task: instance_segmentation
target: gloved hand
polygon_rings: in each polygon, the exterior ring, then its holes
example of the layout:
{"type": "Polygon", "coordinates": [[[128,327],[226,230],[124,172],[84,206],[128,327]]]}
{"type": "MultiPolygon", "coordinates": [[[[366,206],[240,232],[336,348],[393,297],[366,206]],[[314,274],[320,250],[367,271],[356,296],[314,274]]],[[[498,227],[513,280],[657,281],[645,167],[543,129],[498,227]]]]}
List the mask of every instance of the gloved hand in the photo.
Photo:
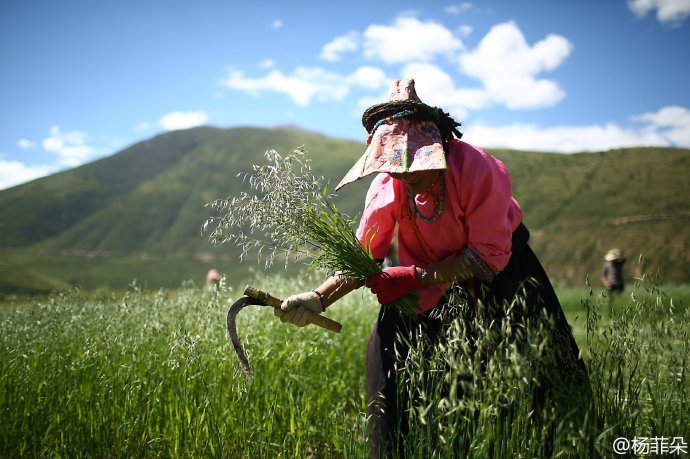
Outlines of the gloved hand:
{"type": "Polygon", "coordinates": [[[389,304],[402,297],[422,287],[422,283],[417,276],[416,267],[414,266],[399,266],[387,268],[380,272],[370,277],[366,280],[366,284],[377,297],[380,304],[384,305],[389,304]]]}
{"type": "Polygon", "coordinates": [[[311,322],[308,321],[309,311],[320,315],[322,311],[321,301],[319,295],[312,291],[302,293],[290,296],[284,299],[280,309],[274,309],[274,315],[280,318],[281,322],[294,324],[299,327],[303,327],[311,322]]]}

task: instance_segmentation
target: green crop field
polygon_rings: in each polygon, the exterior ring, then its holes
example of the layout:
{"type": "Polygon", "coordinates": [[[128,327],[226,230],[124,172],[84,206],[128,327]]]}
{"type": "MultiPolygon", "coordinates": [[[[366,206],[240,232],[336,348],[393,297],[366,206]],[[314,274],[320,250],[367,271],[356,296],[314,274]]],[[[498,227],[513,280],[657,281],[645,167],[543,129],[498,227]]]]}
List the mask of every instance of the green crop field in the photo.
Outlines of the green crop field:
{"type": "MultiPolygon", "coordinates": [[[[255,380],[247,384],[226,334],[225,317],[229,303],[241,296],[241,285],[223,286],[218,293],[209,293],[189,283],[176,290],[147,291],[132,284],[127,292],[73,290],[30,300],[6,296],[0,307],[0,457],[114,457],[347,458],[368,456],[364,398],[364,354],[367,338],[378,309],[371,294],[355,292],[326,314],[344,325],[341,335],[310,326],[300,329],[280,323],[267,308],[249,307],[239,314],[238,330],[252,364],[255,380]]],[[[506,426],[497,407],[485,402],[469,419],[456,400],[426,399],[414,420],[409,442],[414,457],[464,457],[539,456],[541,432],[549,425],[556,437],[554,455],[612,456],[612,441],[618,437],[682,437],[686,443],[690,440],[688,335],[690,286],[679,286],[660,289],[648,279],[615,300],[612,310],[601,292],[569,287],[558,290],[589,369],[601,424],[574,432],[559,420],[544,421],[521,408],[519,399],[512,402],[523,418],[506,426]],[[456,407],[444,412],[439,406],[456,407]]],[[[252,283],[281,297],[314,285],[314,278],[257,277],[252,283]]]]}

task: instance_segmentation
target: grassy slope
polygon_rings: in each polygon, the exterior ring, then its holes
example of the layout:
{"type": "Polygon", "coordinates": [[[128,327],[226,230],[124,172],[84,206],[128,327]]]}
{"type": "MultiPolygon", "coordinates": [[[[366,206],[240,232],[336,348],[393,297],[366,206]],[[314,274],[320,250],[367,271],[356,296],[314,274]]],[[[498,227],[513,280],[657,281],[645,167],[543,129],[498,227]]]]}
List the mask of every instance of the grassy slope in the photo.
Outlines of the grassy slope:
{"type": "MultiPolygon", "coordinates": [[[[0,291],[48,290],[78,284],[90,289],[101,285],[122,288],[134,278],[147,281],[149,286],[178,286],[183,279],[202,279],[207,269],[213,266],[236,278],[257,265],[239,265],[230,247],[212,247],[200,233],[201,224],[212,213],[202,205],[215,199],[238,194],[244,186],[236,173],[250,170],[252,164],[263,162],[262,153],[272,147],[282,153],[304,144],[313,160],[314,169],[330,179],[332,188],[361,153],[364,145],[298,130],[241,128],[229,129],[199,128],[165,134],[138,144],[108,158],[68,171],[0,192],[0,240],[3,248],[0,260],[0,291]]],[[[512,175],[515,195],[523,206],[526,222],[532,232],[532,244],[552,276],[581,286],[587,273],[596,278],[603,253],[615,244],[634,256],[643,251],[655,266],[660,264],[671,281],[682,282],[690,277],[688,241],[690,153],[686,150],[639,148],[602,153],[567,155],[497,150],[491,152],[503,159],[512,175]]],[[[360,211],[368,182],[350,185],[337,200],[340,209],[352,216],[360,211]]],[[[630,275],[635,274],[633,259],[629,265],[630,275]]]]}
{"type": "Polygon", "coordinates": [[[496,155],[504,159],[513,179],[514,193],[523,206],[525,221],[532,231],[532,245],[553,276],[577,284],[583,283],[587,274],[598,278],[603,255],[611,247],[619,247],[629,256],[628,269],[630,275],[639,275],[641,269],[637,264],[637,257],[641,252],[648,260],[650,267],[661,269],[667,279],[676,282],[683,282],[690,278],[690,229],[687,224],[690,220],[690,184],[687,179],[690,169],[690,154],[689,150],[653,148],[637,148],[603,153],[587,153],[566,155],[496,151],[496,155]]]}
{"type": "Polygon", "coordinates": [[[172,132],[132,146],[117,154],[89,164],[44,178],[0,192],[0,205],[3,215],[0,225],[0,238],[3,246],[16,247],[28,246],[58,235],[81,222],[90,215],[117,202],[131,190],[166,170],[188,152],[221,131],[211,128],[200,128],[193,130],[172,132]]]}
{"type": "MultiPolygon", "coordinates": [[[[0,193],[0,208],[14,208],[13,225],[0,226],[0,233],[5,247],[0,258],[0,291],[46,291],[80,285],[86,288],[107,287],[124,288],[135,278],[151,286],[177,287],[184,280],[192,278],[201,283],[208,268],[218,267],[233,278],[260,266],[253,264],[238,265],[231,247],[213,247],[201,233],[201,225],[212,212],[203,205],[215,199],[238,194],[245,185],[236,177],[239,172],[250,172],[252,164],[264,162],[263,153],[272,147],[282,153],[304,144],[312,157],[314,170],[338,181],[360,152],[361,144],[339,140],[307,132],[287,129],[271,129],[238,128],[229,130],[209,129],[183,131],[194,139],[203,137],[205,141],[185,142],[165,135],[137,145],[115,156],[60,174],[0,193]],[[50,232],[42,228],[42,210],[46,206],[81,216],[50,224],[50,232]],[[113,192],[97,200],[97,205],[84,206],[87,197],[96,192],[97,184],[105,190],[113,188],[113,192]],[[27,205],[22,212],[11,204],[22,195],[27,202],[40,202],[38,211],[27,205]],[[47,185],[62,191],[42,194],[47,185]],[[88,182],[96,185],[78,187],[69,184],[88,182]]],[[[351,187],[350,192],[336,199],[340,208],[352,216],[359,211],[367,185],[365,181],[351,187]]]]}
{"type": "MultiPolygon", "coordinates": [[[[238,194],[245,186],[237,176],[238,172],[250,172],[252,164],[265,162],[261,154],[271,147],[283,153],[302,144],[306,145],[314,158],[314,168],[328,173],[327,169],[341,170],[350,165],[358,150],[353,142],[334,141],[325,137],[298,131],[268,130],[246,128],[219,132],[210,139],[189,151],[164,170],[133,187],[118,200],[104,207],[79,224],[40,244],[45,247],[77,247],[89,250],[105,250],[124,253],[139,251],[159,253],[190,253],[208,250],[208,244],[200,235],[201,224],[212,212],[203,205],[215,199],[238,194]]],[[[351,200],[342,204],[345,209],[353,211],[359,204],[351,200]]]]}

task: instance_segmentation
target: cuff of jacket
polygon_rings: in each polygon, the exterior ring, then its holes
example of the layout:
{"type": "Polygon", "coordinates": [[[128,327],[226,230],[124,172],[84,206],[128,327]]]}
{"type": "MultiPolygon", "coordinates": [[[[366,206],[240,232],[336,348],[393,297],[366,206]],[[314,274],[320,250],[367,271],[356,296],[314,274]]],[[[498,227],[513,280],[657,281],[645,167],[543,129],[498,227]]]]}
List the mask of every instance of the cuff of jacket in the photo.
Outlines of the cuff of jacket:
{"type": "Polygon", "coordinates": [[[469,248],[465,248],[461,253],[470,268],[478,279],[487,283],[492,282],[497,274],[481,259],[482,258],[469,248]]]}

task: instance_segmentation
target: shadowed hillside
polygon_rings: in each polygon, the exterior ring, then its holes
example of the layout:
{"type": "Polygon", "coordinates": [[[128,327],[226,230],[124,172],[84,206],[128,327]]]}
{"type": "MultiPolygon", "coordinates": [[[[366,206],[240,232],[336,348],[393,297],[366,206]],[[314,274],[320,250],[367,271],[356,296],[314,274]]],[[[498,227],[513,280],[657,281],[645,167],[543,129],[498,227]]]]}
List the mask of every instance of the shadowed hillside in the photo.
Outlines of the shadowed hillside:
{"type": "MultiPolygon", "coordinates": [[[[298,129],[215,128],[205,127],[164,134],[137,144],[107,158],[0,192],[0,254],[0,291],[45,291],[79,285],[89,288],[100,286],[122,288],[135,278],[148,287],[176,287],[186,278],[202,282],[207,268],[214,267],[235,278],[262,267],[254,263],[240,264],[231,247],[213,247],[200,233],[201,224],[212,212],[202,206],[212,200],[238,194],[244,186],[236,175],[250,170],[252,164],[264,163],[263,154],[269,148],[285,153],[303,144],[313,160],[314,169],[336,184],[365,148],[363,143],[335,139],[298,129]]],[[[666,280],[685,283],[690,276],[689,231],[690,213],[690,151],[680,149],[638,148],[572,155],[492,150],[510,169],[516,196],[525,210],[525,220],[532,233],[532,244],[553,278],[583,285],[587,273],[596,280],[604,252],[616,245],[629,255],[628,275],[634,275],[637,254],[644,253],[651,265],[660,267],[666,280]]],[[[336,201],[342,211],[352,216],[360,211],[369,180],[349,186],[336,201]]]]}

